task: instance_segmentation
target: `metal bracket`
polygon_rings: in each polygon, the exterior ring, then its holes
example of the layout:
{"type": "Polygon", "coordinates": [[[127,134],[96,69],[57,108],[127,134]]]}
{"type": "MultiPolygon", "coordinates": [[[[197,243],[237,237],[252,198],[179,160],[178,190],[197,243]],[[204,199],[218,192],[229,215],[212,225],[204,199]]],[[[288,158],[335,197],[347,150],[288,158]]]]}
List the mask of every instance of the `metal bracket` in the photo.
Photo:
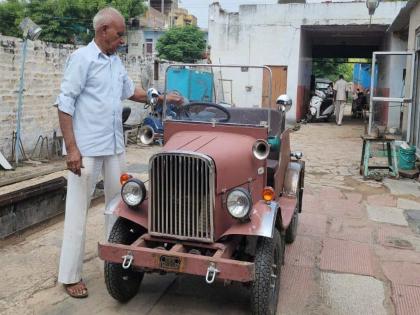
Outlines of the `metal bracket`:
{"type": "Polygon", "coordinates": [[[131,252],[129,251],[127,254],[127,255],[122,256],[123,260],[122,267],[124,269],[129,269],[131,265],[134,258],[131,252]]]}
{"type": "Polygon", "coordinates": [[[221,272],[217,269],[215,264],[214,263],[210,263],[209,267],[208,267],[205,280],[206,280],[206,283],[211,284],[213,283],[216,277],[217,273],[221,272]]]}

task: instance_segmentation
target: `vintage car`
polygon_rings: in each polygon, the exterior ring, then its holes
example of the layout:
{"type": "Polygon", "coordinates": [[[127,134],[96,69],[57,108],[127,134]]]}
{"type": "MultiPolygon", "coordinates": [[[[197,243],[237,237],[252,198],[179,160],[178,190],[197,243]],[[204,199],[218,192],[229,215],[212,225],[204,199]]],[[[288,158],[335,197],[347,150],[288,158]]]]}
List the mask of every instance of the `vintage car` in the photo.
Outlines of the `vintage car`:
{"type": "Polygon", "coordinates": [[[99,257],[105,261],[105,280],[109,295],[121,302],[126,302],[137,294],[144,274],[149,272],[186,274],[202,276],[208,285],[220,280],[230,283],[234,281],[242,283],[250,289],[250,303],[253,314],[276,314],[282,265],[284,261],[285,243],[292,243],[296,237],[299,214],[302,210],[305,165],[300,152],[290,152],[290,130],[285,129],[285,114],[292,103],[282,96],[277,103],[269,102],[273,108],[252,107],[254,102],[268,96],[262,92],[258,93],[249,85],[262,87],[263,75],[257,75],[251,71],[266,72],[270,79],[267,92],[271,96],[271,72],[269,68],[257,66],[183,65],[190,68],[196,67],[207,68],[215,74],[214,82],[231,82],[234,78],[243,78],[229,91],[222,91],[217,83],[214,87],[214,103],[204,102],[198,98],[179,108],[176,117],[164,118],[164,145],[161,151],[149,159],[149,179],[147,183],[126,174],[121,175],[122,185],[121,194],[115,202],[115,212],[118,216],[107,243],[98,244],[99,257]],[[239,106],[239,101],[226,107],[219,104],[236,95],[249,107],[239,106]],[[239,75],[234,75],[232,69],[239,70],[239,75]],[[224,79],[218,81],[216,74],[224,79]]]}

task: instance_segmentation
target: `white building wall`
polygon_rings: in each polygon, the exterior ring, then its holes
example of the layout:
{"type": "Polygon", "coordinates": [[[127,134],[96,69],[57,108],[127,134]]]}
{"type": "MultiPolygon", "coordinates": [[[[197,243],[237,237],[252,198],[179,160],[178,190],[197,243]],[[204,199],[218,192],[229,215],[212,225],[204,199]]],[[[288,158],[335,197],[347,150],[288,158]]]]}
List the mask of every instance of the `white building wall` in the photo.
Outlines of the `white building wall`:
{"type": "MultiPolygon", "coordinates": [[[[328,3],[243,5],[239,7],[239,12],[233,13],[225,12],[218,3],[212,4],[209,9],[209,43],[212,48],[212,63],[235,64],[276,65],[288,66],[287,92],[295,103],[298,98],[299,77],[302,83],[306,81],[303,74],[308,71],[300,71],[298,67],[308,64],[301,59],[301,35],[301,25],[365,25],[370,24],[365,2],[352,2],[350,3],[328,3]]],[[[373,16],[372,23],[377,24],[390,24],[405,2],[382,2],[373,16]]],[[[296,119],[296,105],[288,114],[288,119],[296,119]]],[[[258,96],[253,99],[258,102],[258,96]]],[[[302,52],[306,51],[304,46],[302,52]]]]}

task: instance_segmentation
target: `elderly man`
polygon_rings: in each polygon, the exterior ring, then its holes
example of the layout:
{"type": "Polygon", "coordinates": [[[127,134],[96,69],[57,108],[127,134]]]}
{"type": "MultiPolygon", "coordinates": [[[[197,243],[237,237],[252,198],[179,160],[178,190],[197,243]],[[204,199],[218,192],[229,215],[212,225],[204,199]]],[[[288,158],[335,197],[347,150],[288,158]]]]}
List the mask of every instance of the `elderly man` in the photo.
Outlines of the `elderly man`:
{"type": "MultiPolygon", "coordinates": [[[[146,92],[140,88],[135,88],[120,59],[115,53],[118,47],[124,43],[125,23],[123,16],[116,9],[109,7],[98,11],[93,20],[96,38],[86,46],[75,51],[69,58],[66,64],[60,93],[57,98],[58,114],[67,152],[67,166],[69,170],[63,240],[59,270],[58,281],[64,284],[66,292],[73,297],[80,298],[88,296],[87,288],[82,279],[82,269],[84,249],[87,211],[95,184],[101,171],[104,178],[105,200],[105,221],[107,236],[116,219],[109,208],[109,203],[120,191],[119,179],[125,164],[124,146],[122,124],[122,110],[121,101],[125,99],[140,102],[146,102],[146,92]]],[[[181,104],[182,98],[176,95],[168,95],[168,101],[181,104]]]]}
{"type": "Polygon", "coordinates": [[[347,91],[347,86],[348,84],[344,79],[343,75],[339,75],[339,80],[337,80],[334,84],[333,90],[334,90],[335,109],[336,121],[337,125],[341,126],[343,117],[344,115],[345,104],[347,97],[346,93],[347,91]]]}

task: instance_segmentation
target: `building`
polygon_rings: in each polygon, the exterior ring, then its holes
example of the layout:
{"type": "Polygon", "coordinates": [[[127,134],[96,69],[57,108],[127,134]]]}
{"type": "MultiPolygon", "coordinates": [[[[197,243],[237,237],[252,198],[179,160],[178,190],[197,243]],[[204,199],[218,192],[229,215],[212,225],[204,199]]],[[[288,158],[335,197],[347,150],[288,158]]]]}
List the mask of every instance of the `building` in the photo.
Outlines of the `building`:
{"type": "Polygon", "coordinates": [[[129,54],[134,54],[142,56],[146,58],[155,56],[156,52],[156,45],[159,38],[171,27],[191,25],[197,26],[197,18],[189,13],[188,10],[178,7],[178,0],[149,0],[149,8],[144,15],[140,17],[137,23],[131,27],[128,33],[128,50],[129,54]]]}
{"type": "MultiPolygon", "coordinates": [[[[292,3],[241,5],[238,12],[225,12],[218,2],[211,5],[209,11],[209,44],[212,49],[211,60],[226,64],[249,64],[270,66],[273,73],[273,99],[285,92],[292,98],[294,104],[286,119],[293,121],[299,120],[305,116],[309,101],[313,58],[372,58],[372,52],[394,49],[400,50],[404,44],[387,30],[401,9],[406,6],[406,1],[381,2],[371,21],[364,1],[354,2],[292,3]]],[[[393,82],[381,80],[382,92],[387,93],[402,88],[397,85],[388,85],[393,82]]],[[[247,91],[236,90],[238,94],[235,99],[249,100],[251,96],[247,91]]],[[[405,67],[401,64],[390,69],[396,73],[405,67]]],[[[261,96],[254,96],[255,104],[261,104],[261,96]]],[[[382,120],[397,118],[392,115],[383,115],[382,120]]],[[[258,82],[241,84],[258,86],[258,82]]],[[[397,77],[391,73],[390,77],[397,77]]]]}
{"type": "Polygon", "coordinates": [[[399,11],[397,16],[391,25],[388,30],[390,36],[397,38],[400,43],[399,51],[406,51],[414,54],[415,58],[409,57],[405,59],[404,69],[406,69],[404,75],[405,91],[404,96],[408,98],[412,95],[412,101],[407,103],[407,106],[404,106],[403,119],[403,127],[406,131],[407,137],[410,143],[416,146],[418,154],[420,149],[420,79],[419,75],[420,59],[420,2],[417,0],[409,0],[403,8],[399,11]]]}

